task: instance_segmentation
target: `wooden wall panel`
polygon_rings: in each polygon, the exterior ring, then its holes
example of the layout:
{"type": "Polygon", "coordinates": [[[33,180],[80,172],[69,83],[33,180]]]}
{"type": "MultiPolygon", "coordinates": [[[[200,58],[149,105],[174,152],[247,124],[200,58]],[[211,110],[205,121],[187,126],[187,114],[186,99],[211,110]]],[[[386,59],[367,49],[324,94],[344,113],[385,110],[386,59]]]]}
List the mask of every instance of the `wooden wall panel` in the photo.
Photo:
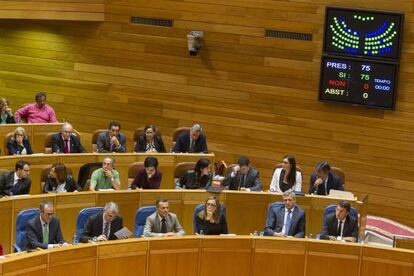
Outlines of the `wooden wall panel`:
{"type": "Polygon", "coordinates": [[[104,21],[105,0],[71,0],[61,1],[57,0],[53,1],[43,0],[33,0],[29,1],[23,0],[17,0],[13,1],[9,0],[2,0],[0,3],[0,19],[30,19],[53,20],[68,20],[91,21],[104,21]]]}
{"type": "MultiPolygon", "coordinates": [[[[413,4],[407,0],[331,1],[273,1],[269,0],[255,1],[229,0],[225,2],[217,0],[168,1],[164,0],[107,0],[105,7],[105,21],[101,23],[30,21],[3,20],[0,29],[0,95],[8,98],[13,110],[28,102],[32,102],[35,91],[43,90],[48,93],[48,101],[56,109],[59,119],[71,121],[84,138],[95,129],[105,128],[111,119],[121,120],[123,131],[130,135],[135,128],[154,122],[162,132],[169,146],[173,129],[199,122],[204,124],[210,150],[215,152],[217,158],[232,164],[240,155],[250,155],[252,164],[260,170],[264,188],[269,186],[274,167],[285,154],[294,154],[300,167],[304,170],[303,189],[308,190],[308,180],[315,164],[324,158],[345,171],[347,180],[346,188],[360,196],[369,195],[371,203],[369,213],[388,217],[414,226],[414,218],[412,198],[414,194],[414,89],[413,4]],[[320,59],[322,44],[324,11],[327,4],[333,5],[404,11],[406,15],[399,88],[396,112],[322,103],[317,101],[320,59]],[[297,32],[307,32],[313,35],[313,41],[300,41],[263,38],[265,28],[297,32]],[[189,30],[203,30],[205,35],[204,47],[197,57],[189,57],[186,35],[189,30]],[[174,20],[173,28],[130,24],[130,16],[154,17],[174,20]]],[[[66,9],[82,0],[72,0],[58,7],[66,9]]],[[[91,5],[102,5],[100,0],[88,0],[91,5]]]]}

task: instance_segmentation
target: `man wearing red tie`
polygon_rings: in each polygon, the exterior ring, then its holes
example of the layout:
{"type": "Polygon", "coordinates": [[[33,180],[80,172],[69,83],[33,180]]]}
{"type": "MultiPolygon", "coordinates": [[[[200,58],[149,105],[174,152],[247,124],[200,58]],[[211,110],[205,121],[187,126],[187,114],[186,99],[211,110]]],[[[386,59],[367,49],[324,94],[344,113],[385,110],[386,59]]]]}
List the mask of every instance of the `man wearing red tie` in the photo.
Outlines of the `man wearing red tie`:
{"type": "Polygon", "coordinates": [[[54,134],[52,137],[52,152],[55,153],[63,153],[67,154],[72,153],[81,153],[86,152],[84,148],[81,144],[79,137],[74,133],[73,134],[73,129],[72,125],[68,123],[64,123],[62,127],[62,131],[59,133],[54,134]]]}

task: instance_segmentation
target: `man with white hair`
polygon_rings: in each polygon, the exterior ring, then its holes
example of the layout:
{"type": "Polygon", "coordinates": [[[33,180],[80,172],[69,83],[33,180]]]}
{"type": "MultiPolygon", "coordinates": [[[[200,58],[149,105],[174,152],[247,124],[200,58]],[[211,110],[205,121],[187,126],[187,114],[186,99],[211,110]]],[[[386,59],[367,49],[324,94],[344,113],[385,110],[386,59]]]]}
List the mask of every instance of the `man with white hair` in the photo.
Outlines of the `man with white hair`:
{"type": "Polygon", "coordinates": [[[79,137],[74,133],[73,132],[73,127],[69,122],[68,124],[67,122],[63,124],[62,129],[60,133],[57,133],[52,136],[52,152],[55,153],[63,153],[67,154],[72,153],[81,153],[86,152],[84,148],[81,144],[79,137]]]}
{"type": "Polygon", "coordinates": [[[175,145],[172,151],[176,153],[208,153],[207,145],[206,140],[206,136],[202,132],[203,130],[201,124],[194,124],[188,132],[184,133],[177,138],[175,145]]]}
{"type": "Polygon", "coordinates": [[[114,240],[118,238],[115,235],[115,233],[123,228],[123,222],[122,217],[118,215],[119,213],[119,209],[117,204],[113,202],[109,202],[105,204],[103,212],[100,212],[89,217],[85,225],[82,233],[80,237],[80,242],[86,243],[90,240],[103,241],[110,240],[114,240]]]}

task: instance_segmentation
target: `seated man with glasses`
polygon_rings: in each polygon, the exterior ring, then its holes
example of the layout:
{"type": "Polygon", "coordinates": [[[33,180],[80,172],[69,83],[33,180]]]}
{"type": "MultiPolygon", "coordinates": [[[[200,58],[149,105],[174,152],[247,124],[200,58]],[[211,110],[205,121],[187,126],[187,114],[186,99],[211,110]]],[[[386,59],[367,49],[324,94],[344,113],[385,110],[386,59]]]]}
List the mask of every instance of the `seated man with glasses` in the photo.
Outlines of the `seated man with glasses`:
{"type": "Polygon", "coordinates": [[[55,153],[63,153],[67,154],[72,153],[84,153],[85,151],[84,147],[82,145],[78,136],[74,133],[73,132],[73,127],[72,125],[68,123],[64,123],[62,127],[61,133],[57,133],[52,136],[52,152],[55,153]]]}
{"type": "Polygon", "coordinates": [[[0,177],[0,196],[10,196],[15,195],[30,194],[31,181],[29,177],[30,171],[29,163],[25,161],[21,160],[16,163],[14,172],[7,172],[3,173],[0,177]]]}
{"type": "Polygon", "coordinates": [[[26,250],[29,250],[39,248],[46,249],[63,246],[67,244],[64,239],[61,230],[59,221],[54,215],[54,207],[52,202],[48,201],[42,201],[39,208],[40,215],[28,221],[26,228],[26,238],[27,242],[26,246],[26,250]]]}

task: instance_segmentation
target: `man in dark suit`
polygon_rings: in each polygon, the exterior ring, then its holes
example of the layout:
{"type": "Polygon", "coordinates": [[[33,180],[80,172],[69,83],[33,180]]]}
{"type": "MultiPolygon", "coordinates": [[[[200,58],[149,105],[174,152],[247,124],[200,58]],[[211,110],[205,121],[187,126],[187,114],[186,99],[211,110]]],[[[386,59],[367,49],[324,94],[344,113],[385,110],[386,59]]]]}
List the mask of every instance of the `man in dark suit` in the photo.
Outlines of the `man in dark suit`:
{"type": "Polygon", "coordinates": [[[185,234],[184,230],[180,224],[176,215],[169,212],[169,203],[167,199],[158,199],[156,202],[156,212],[147,217],[145,227],[144,225],[143,235],[148,237],[175,236],[181,236],[185,234]]]}
{"type": "Polygon", "coordinates": [[[120,133],[121,127],[120,123],[116,121],[111,121],[109,125],[109,130],[104,132],[100,133],[97,138],[97,153],[111,153],[116,152],[123,153],[127,151],[126,146],[126,137],[124,134],[120,133]]]}
{"type": "Polygon", "coordinates": [[[117,204],[113,202],[108,202],[105,206],[103,212],[100,212],[89,217],[85,225],[80,237],[80,242],[85,243],[96,238],[96,241],[116,240],[117,238],[115,235],[115,233],[123,228],[123,222],[122,217],[119,216],[119,209],[117,204]]]}
{"type": "Polygon", "coordinates": [[[28,221],[26,228],[26,250],[29,250],[37,248],[47,249],[61,246],[66,244],[62,234],[59,221],[54,215],[54,207],[52,202],[48,201],[43,201],[40,205],[39,209],[40,215],[28,221]]]}
{"type": "Polygon", "coordinates": [[[15,195],[28,194],[30,193],[31,181],[29,177],[30,171],[30,167],[28,162],[21,160],[16,162],[15,167],[15,172],[9,172],[3,173],[0,177],[0,196],[6,196],[4,195],[10,196],[15,195]]]}
{"type": "Polygon", "coordinates": [[[317,164],[315,172],[310,176],[310,180],[309,191],[310,194],[324,195],[328,195],[331,189],[335,190],[339,190],[343,191],[344,189],[343,184],[340,178],[331,172],[330,164],[326,161],[322,161],[317,164]]]}
{"type": "Polygon", "coordinates": [[[261,191],[262,189],[259,173],[257,170],[249,165],[249,159],[243,156],[239,158],[238,163],[233,169],[233,171],[229,174],[226,177],[223,181],[223,185],[227,187],[230,190],[253,191],[261,191]]]}
{"type": "Polygon", "coordinates": [[[268,218],[267,218],[265,230],[264,235],[269,236],[276,236],[280,237],[289,236],[300,238],[304,238],[305,234],[305,214],[303,210],[296,204],[295,194],[291,191],[286,191],[283,195],[284,205],[274,207],[272,210],[269,210],[268,218]]]}
{"type": "Polygon", "coordinates": [[[179,136],[176,141],[175,145],[172,151],[176,153],[208,153],[207,145],[206,140],[206,136],[202,132],[202,128],[200,124],[196,124],[191,127],[189,131],[179,136]]]}
{"type": "Polygon", "coordinates": [[[340,201],[337,206],[335,213],[332,213],[323,218],[323,223],[322,230],[320,234],[320,239],[333,240],[342,240],[350,242],[356,242],[358,238],[358,223],[357,218],[355,218],[350,215],[351,207],[350,203],[346,201],[340,201]]]}
{"type": "Polygon", "coordinates": [[[54,134],[52,137],[52,152],[55,153],[81,153],[85,152],[85,150],[76,134],[73,133],[73,129],[72,125],[68,123],[64,123],[62,127],[62,131],[59,133],[54,134]]]}

